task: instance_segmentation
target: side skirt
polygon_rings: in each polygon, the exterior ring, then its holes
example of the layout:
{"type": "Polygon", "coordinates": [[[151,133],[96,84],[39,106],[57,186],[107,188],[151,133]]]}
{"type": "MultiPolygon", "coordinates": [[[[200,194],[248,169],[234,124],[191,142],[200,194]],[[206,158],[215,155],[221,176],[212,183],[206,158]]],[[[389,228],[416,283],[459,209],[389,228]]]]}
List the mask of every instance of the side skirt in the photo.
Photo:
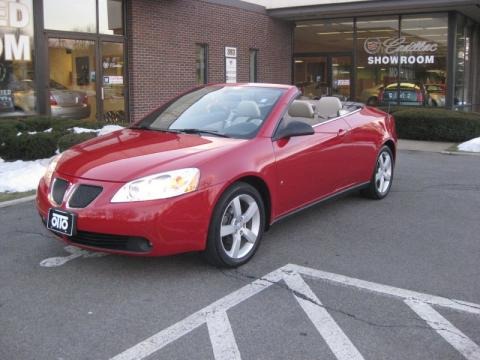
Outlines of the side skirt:
{"type": "Polygon", "coordinates": [[[310,203],[292,211],[280,216],[272,221],[270,225],[272,225],[289,217],[309,208],[317,205],[322,203],[326,203],[347,195],[356,191],[368,188],[371,182],[366,182],[340,191],[310,203]]]}

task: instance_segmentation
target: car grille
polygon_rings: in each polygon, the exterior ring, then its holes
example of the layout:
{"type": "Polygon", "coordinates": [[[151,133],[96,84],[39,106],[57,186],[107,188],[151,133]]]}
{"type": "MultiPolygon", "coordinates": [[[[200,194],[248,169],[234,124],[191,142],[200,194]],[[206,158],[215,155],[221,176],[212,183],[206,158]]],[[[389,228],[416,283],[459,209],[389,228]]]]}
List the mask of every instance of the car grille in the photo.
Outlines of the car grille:
{"type": "Polygon", "coordinates": [[[94,247],[107,250],[116,250],[132,252],[143,253],[149,252],[152,247],[150,243],[147,239],[140,237],[126,236],[94,233],[79,231],[73,236],[68,237],[69,241],[77,244],[94,247]]]}
{"type": "Polygon", "coordinates": [[[87,206],[102,192],[103,188],[98,186],[88,185],[80,185],[74,192],[69,201],[69,207],[74,208],[84,208],[87,206]]]}
{"type": "Polygon", "coordinates": [[[69,185],[68,181],[59,178],[55,178],[52,189],[52,197],[56,204],[60,205],[62,204],[65,193],[69,185]]]}

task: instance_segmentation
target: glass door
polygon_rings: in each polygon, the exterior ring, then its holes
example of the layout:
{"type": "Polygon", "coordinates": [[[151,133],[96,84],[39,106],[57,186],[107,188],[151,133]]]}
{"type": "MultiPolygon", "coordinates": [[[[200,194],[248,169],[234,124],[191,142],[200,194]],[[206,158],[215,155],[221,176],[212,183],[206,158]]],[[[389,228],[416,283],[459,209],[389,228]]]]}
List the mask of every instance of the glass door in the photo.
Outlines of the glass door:
{"type": "Polygon", "coordinates": [[[327,54],[320,56],[295,56],[294,61],[294,84],[301,90],[303,95],[311,99],[318,99],[324,96],[335,96],[344,101],[350,100],[352,87],[352,65],[353,63],[351,55],[333,55],[327,54]]]}
{"type": "Polygon", "coordinates": [[[338,97],[343,101],[350,100],[351,94],[352,68],[352,56],[331,56],[331,95],[338,97]]]}
{"type": "MultiPolygon", "coordinates": [[[[88,40],[79,40],[56,38],[48,38],[49,82],[48,82],[50,110],[52,116],[71,119],[82,119],[95,121],[97,117],[96,94],[96,71],[95,42],[88,40]]],[[[26,90],[19,94],[18,98],[27,106],[33,106],[34,100],[33,101],[32,91],[28,91],[29,86],[34,90],[34,85],[25,83],[26,90]]]]}
{"type": "Polygon", "coordinates": [[[328,95],[328,75],[327,56],[319,56],[317,57],[294,57],[294,83],[302,92],[303,96],[313,99],[318,99],[323,96],[328,95]]]}
{"type": "Polygon", "coordinates": [[[101,84],[101,91],[102,113],[101,117],[103,121],[114,123],[127,121],[125,111],[125,79],[124,56],[124,47],[123,43],[111,42],[102,42],[100,51],[101,55],[101,65],[102,69],[101,84]]]}

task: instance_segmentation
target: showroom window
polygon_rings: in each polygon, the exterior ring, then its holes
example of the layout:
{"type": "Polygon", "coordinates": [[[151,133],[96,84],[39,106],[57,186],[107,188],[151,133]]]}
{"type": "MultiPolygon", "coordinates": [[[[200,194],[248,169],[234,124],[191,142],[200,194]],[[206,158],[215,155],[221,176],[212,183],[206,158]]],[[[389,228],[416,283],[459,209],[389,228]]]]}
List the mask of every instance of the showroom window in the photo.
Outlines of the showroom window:
{"type": "Polygon", "coordinates": [[[296,24],[295,32],[294,57],[294,82],[301,90],[304,96],[315,99],[327,95],[336,96],[344,100],[350,99],[352,91],[353,63],[353,43],[354,33],[353,18],[300,22],[296,24]]]}
{"type": "MultiPolygon", "coordinates": [[[[353,19],[338,19],[296,22],[294,49],[294,82],[303,92],[304,96],[315,98],[326,96],[336,96],[343,100],[354,100],[364,102],[370,105],[390,104],[432,106],[446,106],[447,61],[448,45],[448,13],[400,16],[360,17],[353,19]]],[[[464,85],[458,85],[459,91],[467,91],[464,85]]],[[[461,56],[465,55],[464,49],[459,51],[461,56]]]]}
{"type": "Polygon", "coordinates": [[[207,74],[208,52],[208,45],[204,44],[196,44],[196,84],[198,85],[207,84],[207,74]]]}
{"type": "Polygon", "coordinates": [[[398,65],[393,61],[382,61],[382,57],[385,56],[390,59],[387,55],[390,51],[383,48],[383,42],[398,38],[399,24],[398,16],[391,17],[359,18],[356,22],[356,96],[357,100],[371,105],[377,105],[379,102],[379,96],[384,87],[397,81],[398,65]]]}
{"type": "Polygon", "coordinates": [[[44,0],[44,25],[46,29],[53,30],[94,33],[97,32],[96,21],[96,0],[44,0]]]}
{"type": "Polygon", "coordinates": [[[48,85],[40,84],[39,91],[40,103],[48,103],[51,115],[71,119],[101,120],[108,122],[121,122],[126,120],[126,83],[124,47],[124,0],[44,0],[43,5],[45,36],[48,43],[48,58],[44,59],[49,70],[44,80],[48,85]]]}
{"type": "Polygon", "coordinates": [[[456,42],[456,48],[454,53],[456,64],[454,98],[453,102],[455,109],[466,111],[478,111],[478,94],[476,94],[478,85],[478,81],[476,77],[478,73],[478,62],[473,59],[478,59],[479,49],[479,38],[480,26],[464,16],[457,15],[456,42]]]}
{"type": "MultiPolygon", "coordinates": [[[[97,33],[97,11],[96,13],[97,0],[44,0],[43,8],[44,10],[44,23],[45,29],[74,32],[97,33]]],[[[102,34],[119,35],[123,35],[123,0],[98,0],[98,32],[102,34]]]]}
{"type": "Polygon", "coordinates": [[[35,77],[33,60],[34,42],[33,5],[32,0],[24,0],[20,2],[8,2],[4,1],[0,2],[0,53],[1,57],[0,64],[0,116],[22,115],[22,114],[34,112],[36,105],[36,95],[34,83],[35,77]]]}
{"type": "Polygon", "coordinates": [[[102,34],[123,35],[123,7],[122,0],[99,0],[99,32],[102,34]]]}
{"type": "Polygon", "coordinates": [[[249,83],[253,83],[258,81],[258,76],[257,71],[258,71],[257,67],[258,55],[258,50],[256,49],[250,49],[249,54],[249,83]]]}
{"type": "Polygon", "coordinates": [[[448,14],[427,14],[414,16],[402,16],[401,21],[401,29],[400,36],[394,48],[399,57],[400,66],[399,78],[400,88],[399,92],[400,96],[399,101],[401,105],[421,105],[437,107],[445,107],[446,103],[447,56],[448,50],[448,14]],[[416,93],[402,91],[405,84],[415,84],[416,93]]]}

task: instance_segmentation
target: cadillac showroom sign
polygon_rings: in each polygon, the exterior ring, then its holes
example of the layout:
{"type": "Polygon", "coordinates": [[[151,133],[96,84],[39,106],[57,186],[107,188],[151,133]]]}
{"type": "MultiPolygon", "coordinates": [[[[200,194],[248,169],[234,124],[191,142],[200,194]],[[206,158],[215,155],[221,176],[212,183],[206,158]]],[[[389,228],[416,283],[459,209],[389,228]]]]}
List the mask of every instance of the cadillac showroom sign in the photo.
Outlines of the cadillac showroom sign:
{"type": "Polygon", "coordinates": [[[400,37],[398,38],[389,38],[385,39],[375,38],[369,38],[364,41],[364,50],[372,56],[368,56],[368,64],[373,65],[380,64],[384,65],[393,64],[434,64],[434,54],[438,48],[438,44],[433,42],[423,41],[416,41],[408,42],[405,37],[400,37]]]}

